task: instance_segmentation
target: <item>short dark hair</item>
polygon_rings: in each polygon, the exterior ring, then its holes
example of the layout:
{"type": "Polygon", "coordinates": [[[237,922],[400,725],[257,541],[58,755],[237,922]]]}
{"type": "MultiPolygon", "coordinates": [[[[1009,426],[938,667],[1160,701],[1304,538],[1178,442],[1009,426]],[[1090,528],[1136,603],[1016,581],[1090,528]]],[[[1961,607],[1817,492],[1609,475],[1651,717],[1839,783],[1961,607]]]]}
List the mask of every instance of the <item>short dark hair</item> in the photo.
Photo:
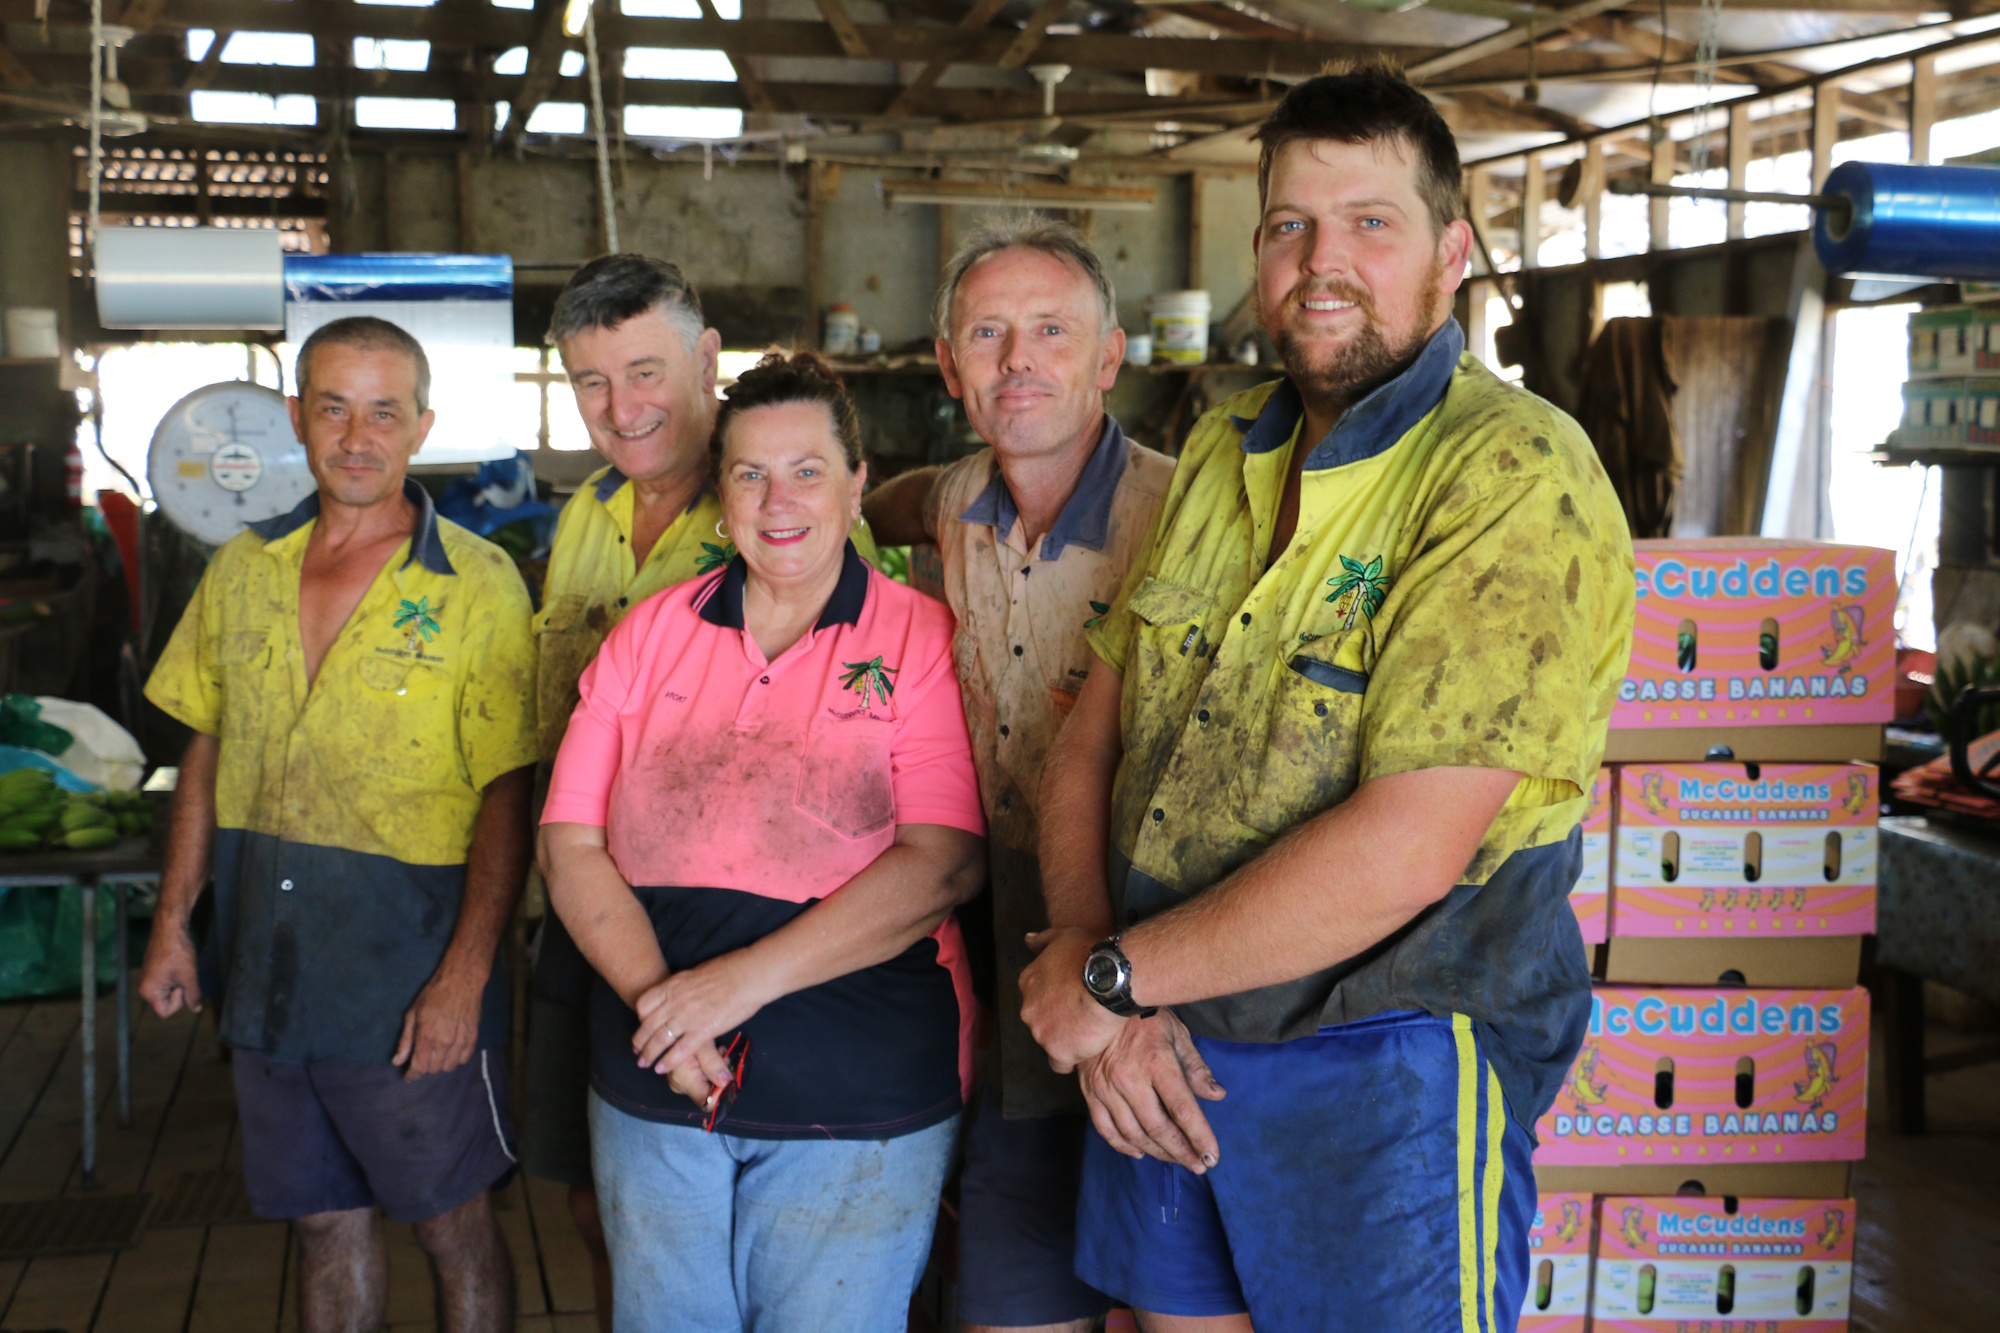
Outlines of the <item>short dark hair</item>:
{"type": "Polygon", "coordinates": [[[412,359],[416,372],[416,405],[420,413],[427,410],[431,385],[431,371],[427,356],[420,342],[400,326],[375,316],[351,316],[332,321],[315,330],[301,344],[295,360],[295,378],[300,399],[307,397],[312,356],[321,346],[338,345],[366,351],[399,351],[412,359]]]}
{"type": "Polygon", "coordinates": [[[819,403],[828,409],[850,473],[859,470],[864,460],[859,412],[840,377],[824,359],[811,350],[791,353],[776,350],[769,352],[725,390],[713,428],[710,445],[711,473],[719,482],[727,427],[736,416],[749,409],[792,403],[819,403]]]}
{"type": "Polygon", "coordinates": [[[588,330],[614,328],[655,308],[681,333],[691,354],[706,325],[698,292],[674,263],[633,252],[601,256],[583,265],[571,276],[554,304],[547,340],[558,347],[566,340],[588,330]]]}
{"type": "Polygon", "coordinates": [[[1260,145],[1259,174],[1260,207],[1267,201],[1271,168],[1280,149],[1295,141],[1330,140],[1359,145],[1394,138],[1408,147],[1416,158],[1418,190],[1426,201],[1435,233],[1464,215],[1462,169],[1454,136],[1434,105],[1395,66],[1383,61],[1366,61],[1294,84],[1253,137],[1260,145]]]}

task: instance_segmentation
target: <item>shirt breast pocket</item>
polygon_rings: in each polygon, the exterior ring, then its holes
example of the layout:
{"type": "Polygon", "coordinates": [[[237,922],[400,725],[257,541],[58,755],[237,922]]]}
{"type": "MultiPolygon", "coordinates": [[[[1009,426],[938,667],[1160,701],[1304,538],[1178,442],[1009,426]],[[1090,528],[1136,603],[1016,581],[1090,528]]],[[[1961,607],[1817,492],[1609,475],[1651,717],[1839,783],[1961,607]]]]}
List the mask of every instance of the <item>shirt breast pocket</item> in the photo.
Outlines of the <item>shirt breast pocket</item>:
{"type": "Polygon", "coordinates": [[[1231,796],[1240,822],[1265,834],[1278,835],[1347,798],[1355,788],[1360,757],[1359,721],[1369,678],[1365,672],[1301,652],[1287,659],[1265,696],[1268,703],[1262,745],[1252,743],[1237,770],[1231,796]]]}
{"type": "Polygon", "coordinates": [[[214,649],[215,664],[221,668],[263,668],[269,665],[267,650],[269,646],[269,632],[262,629],[227,631],[217,636],[214,649]]]}
{"type": "Polygon", "coordinates": [[[896,818],[890,749],[894,723],[864,715],[848,719],[820,718],[812,726],[801,761],[794,802],[800,810],[849,840],[872,836],[892,827],[896,818]]]}
{"type": "Polygon", "coordinates": [[[1127,668],[1128,677],[1135,671],[1144,673],[1139,678],[1151,682],[1170,682],[1190,672],[1198,664],[1205,663],[1210,646],[1206,636],[1213,600],[1198,591],[1148,576],[1127,602],[1127,608],[1138,622],[1127,668]]]}
{"type": "Polygon", "coordinates": [[[384,656],[363,657],[355,669],[361,686],[358,705],[342,722],[341,731],[354,737],[354,749],[342,758],[362,770],[420,784],[443,780],[458,757],[450,673],[432,664],[384,656]]]}

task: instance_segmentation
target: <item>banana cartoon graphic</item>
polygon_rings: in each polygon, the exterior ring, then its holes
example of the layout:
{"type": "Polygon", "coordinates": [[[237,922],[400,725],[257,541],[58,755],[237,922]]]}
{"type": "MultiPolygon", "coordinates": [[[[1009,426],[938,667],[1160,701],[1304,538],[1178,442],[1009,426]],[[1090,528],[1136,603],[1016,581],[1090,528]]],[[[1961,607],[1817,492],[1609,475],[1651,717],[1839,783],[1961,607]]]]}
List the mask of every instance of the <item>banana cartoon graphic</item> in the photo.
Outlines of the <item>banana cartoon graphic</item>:
{"type": "Polygon", "coordinates": [[[1599,1054],[1597,1046],[1593,1043],[1585,1046],[1578,1058],[1570,1080],[1570,1090],[1578,1110],[1583,1111],[1602,1104],[1606,1101],[1606,1084],[1592,1080],[1599,1054]]]}
{"type": "Polygon", "coordinates": [[[1739,889],[1732,887],[1725,891],[1722,902],[1723,910],[1728,911],[1733,911],[1737,905],[1739,889]]]}
{"type": "Polygon", "coordinates": [[[1701,890],[1700,905],[1702,912],[1713,911],[1715,898],[1715,889],[1711,886],[1706,886],[1701,890]]]}
{"type": "Polygon", "coordinates": [[[1561,1218],[1556,1234],[1557,1241],[1566,1244],[1574,1239],[1580,1232],[1583,1220],[1581,1205],[1575,1200],[1565,1200],[1562,1206],[1561,1218]]]}
{"type": "Polygon", "coordinates": [[[1643,1249],[1649,1239],[1643,1227],[1643,1210],[1639,1207],[1625,1207],[1621,1213],[1620,1236],[1629,1245],[1636,1249],[1643,1249]]]}
{"type": "Polygon", "coordinates": [[[1823,666],[1839,669],[1852,661],[1868,641],[1862,637],[1864,609],[1859,604],[1833,608],[1831,615],[1833,641],[1831,645],[1821,647],[1823,666]]]}
{"type": "MultiPolygon", "coordinates": [[[[1761,889],[1753,886],[1746,891],[1745,906],[1748,910],[1755,911],[1760,907],[1761,889]]],[[[1774,894],[1778,891],[1774,890],[1774,894]]]]}
{"type": "Polygon", "coordinates": [[[1807,899],[1807,888],[1802,885],[1795,887],[1793,893],[1793,907],[1796,912],[1804,912],[1807,899]]]}
{"type": "Polygon", "coordinates": [[[1643,776],[1640,797],[1641,804],[1654,815],[1664,817],[1670,813],[1670,806],[1665,797],[1664,790],[1664,776],[1658,773],[1648,773],[1643,776]]]}
{"type": "Polygon", "coordinates": [[[1815,1241],[1824,1249],[1830,1251],[1836,1246],[1844,1231],[1844,1210],[1830,1208],[1823,1211],[1823,1232],[1815,1241]]]}
{"type": "Polygon", "coordinates": [[[1861,814],[1868,801],[1869,795],[1869,783],[1865,774],[1849,774],[1847,782],[1848,792],[1842,803],[1842,809],[1850,816],[1861,814]]]}
{"type": "Polygon", "coordinates": [[[1794,1082],[1795,1101],[1807,1105],[1810,1110],[1818,1110],[1831,1091],[1831,1086],[1838,1081],[1836,1066],[1836,1046],[1830,1042],[1805,1044],[1804,1059],[1807,1071],[1806,1079],[1794,1082]]]}

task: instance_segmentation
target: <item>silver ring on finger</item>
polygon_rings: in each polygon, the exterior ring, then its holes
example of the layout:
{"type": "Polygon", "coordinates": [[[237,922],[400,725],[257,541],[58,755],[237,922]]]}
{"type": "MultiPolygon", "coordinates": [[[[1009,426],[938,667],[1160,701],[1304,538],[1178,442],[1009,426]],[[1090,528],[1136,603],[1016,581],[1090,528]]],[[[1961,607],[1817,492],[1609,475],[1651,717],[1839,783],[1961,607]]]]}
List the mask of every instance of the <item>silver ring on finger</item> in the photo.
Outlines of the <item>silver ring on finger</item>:
{"type": "Polygon", "coordinates": [[[678,1034],[671,1029],[667,1029],[663,1035],[665,1041],[670,1047],[675,1040],[678,1034]]]}

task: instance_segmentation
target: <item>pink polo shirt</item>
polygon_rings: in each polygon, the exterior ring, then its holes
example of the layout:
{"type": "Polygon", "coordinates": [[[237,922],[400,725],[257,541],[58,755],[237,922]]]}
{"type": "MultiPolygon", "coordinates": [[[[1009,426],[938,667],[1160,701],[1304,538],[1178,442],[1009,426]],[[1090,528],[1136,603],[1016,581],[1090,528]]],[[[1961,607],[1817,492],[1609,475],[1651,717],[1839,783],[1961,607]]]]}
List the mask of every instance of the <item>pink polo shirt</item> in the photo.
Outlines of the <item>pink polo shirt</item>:
{"type": "MultiPolygon", "coordinates": [[[[873,571],[849,546],[839,584],[814,628],[772,661],[742,627],[744,564],[664,590],[634,608],[611,634],[579,683],[580,700],[556,759],[542,820],[602,826],[615,863],[652,914],[671,967],[687,967],[703,957],[690,935],[743,942],[741,926],[778,919],[734,895],[803,905],[833,893],[893,845],[897,824],[940,824],[983,835],[986,828],[951,654],[952,622],[947,608],[873,571]],[[695,918],[687,904],[690,890],[704,894],[695,918]]],[[[935,945],[935,966],[946,969],[958,1010],[958,1084],[969,1080],[972,1005],[969,975],[956,921],[949,917],[919,948],[935,945]]],[[[885,963],[883,1000],[902,984],[885,963]]],[[[637,1094],[613,1102],[644,1116],[653,1107],[630,1105],[637,1094]]],[[[759,1089],[746,1076],[743,1104],[759,1089]]],[[[877,968],[842,980],[866,982],[877,968]]],[[[755,1119],[739,1107],[734,1124],[755,1119]]]]}

